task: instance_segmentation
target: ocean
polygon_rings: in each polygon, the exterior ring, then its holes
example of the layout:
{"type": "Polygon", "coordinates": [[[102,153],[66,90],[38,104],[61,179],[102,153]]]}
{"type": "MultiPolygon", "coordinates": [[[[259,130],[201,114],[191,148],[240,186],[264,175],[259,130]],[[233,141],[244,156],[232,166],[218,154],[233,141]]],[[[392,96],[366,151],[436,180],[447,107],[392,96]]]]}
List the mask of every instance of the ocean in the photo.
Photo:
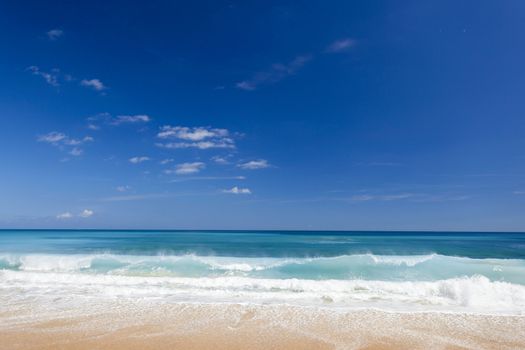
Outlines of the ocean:
{"type": "Polygon", "coordinates": [[[504,315],[525,315],[525,233],[380,232],[248,231],[143,231],[105,230],[0,230],[0,293],[6,302],[15,304],[30,299],[63,303],[81,298],[97,299],[158,300],[167,303],[201,303],[280,304],[342,309],[378,309],[387,311],[414,312],[426,311],[504,315]]]}

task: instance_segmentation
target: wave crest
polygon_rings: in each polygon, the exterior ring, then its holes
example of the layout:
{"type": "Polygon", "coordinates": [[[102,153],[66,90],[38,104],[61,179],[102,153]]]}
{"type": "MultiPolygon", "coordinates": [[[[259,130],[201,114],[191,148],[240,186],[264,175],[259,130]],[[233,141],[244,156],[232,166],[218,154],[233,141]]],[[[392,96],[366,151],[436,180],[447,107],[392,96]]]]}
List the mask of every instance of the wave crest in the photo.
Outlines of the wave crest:
{"type": "Polygon", "coordinates": [[[103,275],[93,275],[74,273],[45,273],[2,270],[0,274],[0,290],[11,291],[18,296],[25,290],[34,295],[39,291],[46,295],[66,295],[72,298],[78,295],[100,297],[164,298],[176,302],[230,302],[267,303],[284,303],[315,306],[327,306],[353,308],[372,307],[390,310],[448,311],[510,314],[519,315],[525,314],[525,286],[517,285],[505,282],[493,282],[483,276],[464,277],[428,282],[407,282],[352,280],[345,281],[337,280],[265,279],[233,276],[192,278],[184,277],[150,277],[103,275]]]}

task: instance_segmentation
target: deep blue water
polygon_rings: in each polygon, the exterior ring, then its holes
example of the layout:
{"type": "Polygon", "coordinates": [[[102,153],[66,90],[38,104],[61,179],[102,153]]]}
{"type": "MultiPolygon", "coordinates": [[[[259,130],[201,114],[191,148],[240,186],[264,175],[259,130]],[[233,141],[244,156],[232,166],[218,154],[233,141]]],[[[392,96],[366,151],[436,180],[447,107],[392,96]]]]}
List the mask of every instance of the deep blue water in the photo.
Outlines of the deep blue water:
{"type": "Polygon", "coordinates": [[[71,254],[82,254],[105,253],[131,255],[182,255],[187,254],[235,257],[329,257],[360,254],[393,255],[419,255],[434,254],[475,258],[525,259],[525,233],[495,233],[411,232],[351,232],[307,231],[135,231],[113,230],[0,230],[0,252],[20,253],[71,254]]]}

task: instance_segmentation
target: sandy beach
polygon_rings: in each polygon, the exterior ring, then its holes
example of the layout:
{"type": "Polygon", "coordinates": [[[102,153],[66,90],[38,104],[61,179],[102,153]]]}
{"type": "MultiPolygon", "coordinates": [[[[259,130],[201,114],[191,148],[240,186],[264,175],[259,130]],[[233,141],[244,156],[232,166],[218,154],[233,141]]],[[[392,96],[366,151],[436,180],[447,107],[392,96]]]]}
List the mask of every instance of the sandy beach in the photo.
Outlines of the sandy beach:
{"type": "Polygon", "coordinates": [[[85,300],[75,307],[65,308],[39,304],[20,304],[7,310],[0,308],[0,349],[13,350],[38,349],[410,349],[516,349],[525,348],[525,316],[494,316],[436,313],[396,313],[373,310],[339,310],[279,305],[203,304],[164,304],[160,301],[143,301],[115,300],[111,302],[98,302],[91,305],[85,300]]]}

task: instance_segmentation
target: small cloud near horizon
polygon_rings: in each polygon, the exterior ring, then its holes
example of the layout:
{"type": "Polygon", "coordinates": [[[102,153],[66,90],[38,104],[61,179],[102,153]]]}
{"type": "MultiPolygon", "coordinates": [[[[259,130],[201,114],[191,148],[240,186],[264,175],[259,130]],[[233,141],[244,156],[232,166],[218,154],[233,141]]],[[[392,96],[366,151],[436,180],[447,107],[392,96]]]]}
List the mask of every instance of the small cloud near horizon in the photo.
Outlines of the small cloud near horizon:
{"type": "Polygon", "coordinates": [[[60,220],[70,219],[73,218],[73,214],[72,214],[69,212],[66,212],[56,215],[56,218],[60,220]]]}
{"type": "Polygon", "coordinates": [[[91,217],[94,213],[94,211],[89,209],[85,209],[78,215],[83,218],[87,218],[91,217]]]}
{"type": "Polygon", "coordinates": [[[61,220],[67,220],[75,218],[73,217],[87,218],[91,217],[94,213],[94,211],[89,209],[85,209],[82,211],[77,215],[75,215],[68,211],[68,212],[61,213],[57,215],[56,214],[56,219],[61,220]]]}

